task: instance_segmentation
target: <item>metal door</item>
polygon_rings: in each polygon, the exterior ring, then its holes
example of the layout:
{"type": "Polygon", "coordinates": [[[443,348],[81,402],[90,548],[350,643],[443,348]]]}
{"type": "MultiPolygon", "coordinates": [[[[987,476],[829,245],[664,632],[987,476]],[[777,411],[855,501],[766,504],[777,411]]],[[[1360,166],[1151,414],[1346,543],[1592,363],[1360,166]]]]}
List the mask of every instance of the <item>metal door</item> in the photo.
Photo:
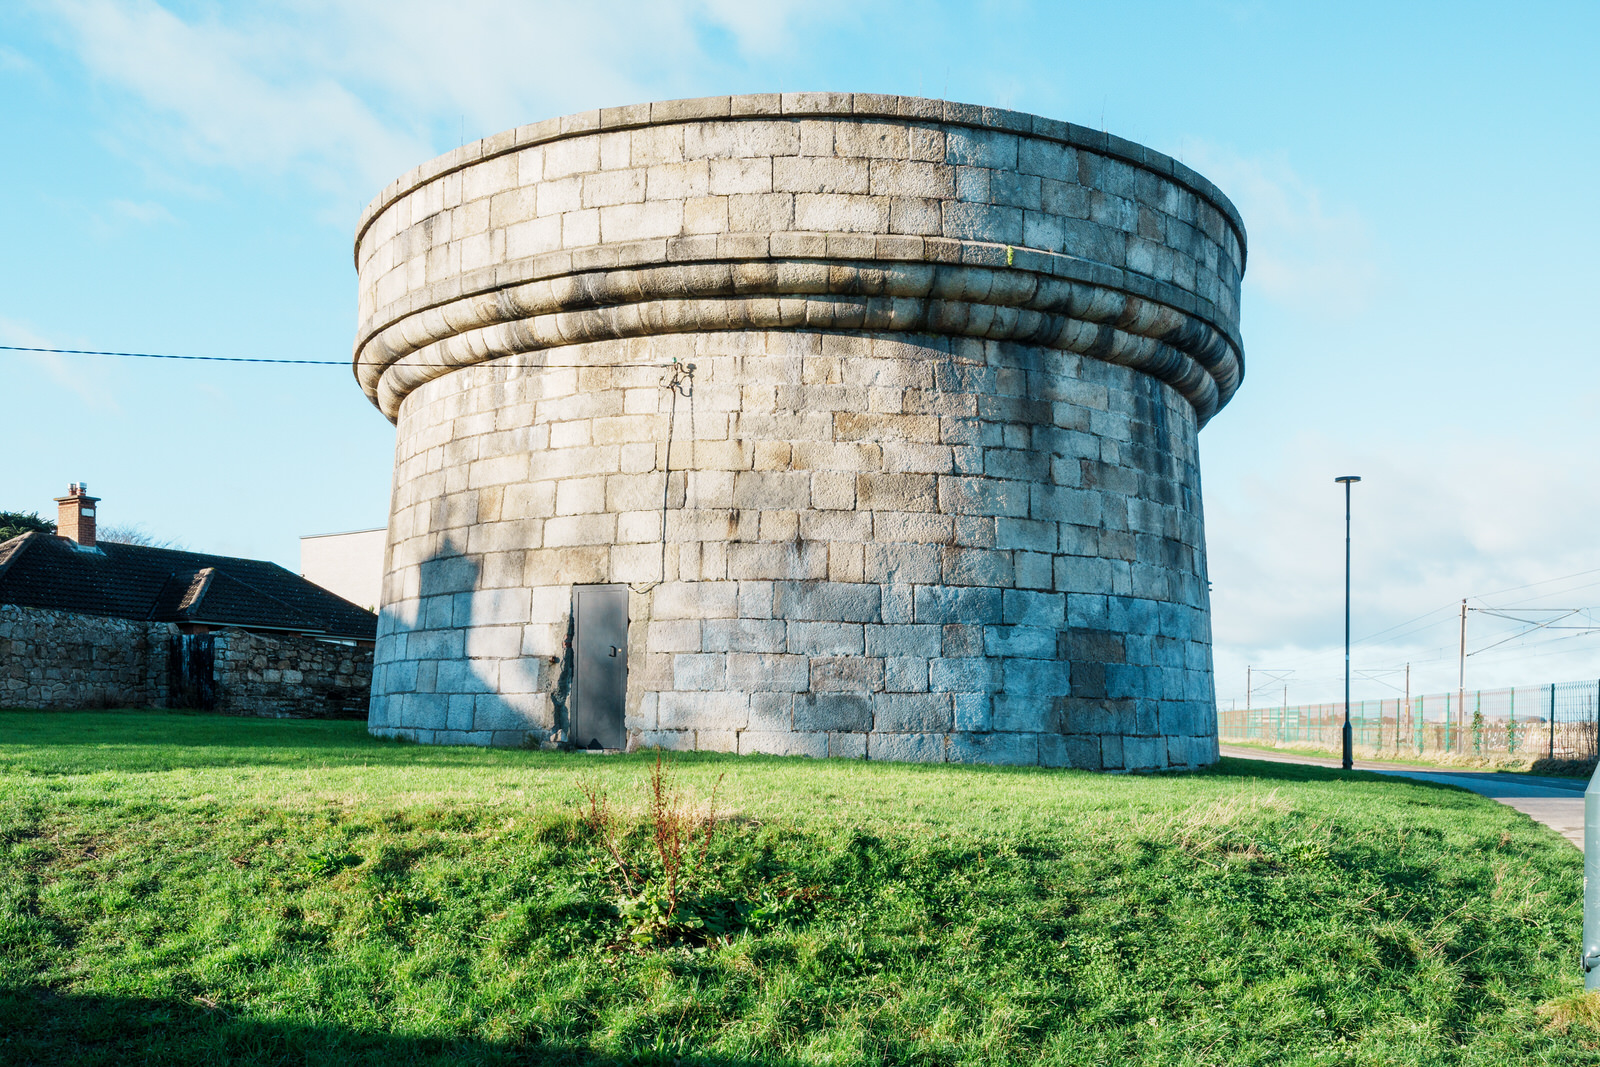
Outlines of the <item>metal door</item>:
{"type": "Polygon", "coordinates": [[[575,671],[573,685],[571,738],[576,747],[594,749],[623,749],[626,745],[624,710],[627,675],[628,588],[622,585],[574,586],[573,597],[575,671]]]}

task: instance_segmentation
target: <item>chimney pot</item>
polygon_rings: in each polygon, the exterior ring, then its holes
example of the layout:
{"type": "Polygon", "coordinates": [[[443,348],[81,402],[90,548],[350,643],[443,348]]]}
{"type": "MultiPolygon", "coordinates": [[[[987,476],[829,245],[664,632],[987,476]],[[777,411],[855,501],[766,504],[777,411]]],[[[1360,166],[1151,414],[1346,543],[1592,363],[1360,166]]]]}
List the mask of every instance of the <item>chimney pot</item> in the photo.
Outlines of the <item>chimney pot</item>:
{"type": "Polygon", "coordinates": [[[87,483],[75,482],[70,484],[66,496],[55,498],[58,505],[57,535],[67,538],[87,547],[93,547],[96,543],[96,505],[99,499],[87,495],[87,483]]]}

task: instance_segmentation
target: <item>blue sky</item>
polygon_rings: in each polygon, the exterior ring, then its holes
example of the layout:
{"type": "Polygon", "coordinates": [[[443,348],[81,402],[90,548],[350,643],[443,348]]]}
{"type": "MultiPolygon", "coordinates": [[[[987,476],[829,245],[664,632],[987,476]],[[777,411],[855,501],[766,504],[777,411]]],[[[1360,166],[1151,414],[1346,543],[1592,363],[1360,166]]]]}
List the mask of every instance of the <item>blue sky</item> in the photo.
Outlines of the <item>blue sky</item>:
{"type": "MultiPolygon", "coordinates": [[[[1572,607],[1599,603],[1600,531],[1596,288],[1600,5],[1153,3],[643,3],[543,5],[506,0],[211,3],[69,0],[0,5],[0,181],[8,236],[0,263],[0,343],[274,358],[348,358],[354,326],[353,224],[363,204],[399,172],[465,140],[572,110],[683,96],[812,88],[917,94],[1013,107],[1106,129],[1179,157],[1215,181],[1241,208],[1252,240],[1242,316],[1249,374],[1236,400],[1201,434],[1221,701],[1243,698],[1245,664],[1290,670],[1290,700],[1334,696],[1342,635],[1342,502],[1332,477],[1356,472],[1356,637],[1435,613],[1356,647],[1357,670],[1380,672],[1413,661],[1417,689],[1455,686],[1455,603],[1572,607]]],[[[0,354],[9,460],[0,468],[0,507],[47,510],[69,480],[86,480],[104,499],[101,521],[133,523],[201,550],[262,556],[296,567],[299,535],[385,523],[393,433],[343,370],[0,354]]],[[[1600,634],[1545,632],[1470,659],[1468,686],[1600,676],[1600,634]]],[[[1512,622],[1475,614],[1472,649],[1515,630],[1512,622]]],[[[1357,682],[1358,695],[1390,695],[1386,675],[1357,682]]]]}

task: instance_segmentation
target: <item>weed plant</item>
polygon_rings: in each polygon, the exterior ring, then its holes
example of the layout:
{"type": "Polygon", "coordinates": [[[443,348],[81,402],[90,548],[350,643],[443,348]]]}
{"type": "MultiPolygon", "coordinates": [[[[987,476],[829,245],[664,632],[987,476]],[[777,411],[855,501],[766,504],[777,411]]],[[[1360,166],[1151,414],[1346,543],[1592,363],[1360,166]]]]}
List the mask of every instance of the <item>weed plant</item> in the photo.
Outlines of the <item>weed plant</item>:
{"type": "Polygon", "coordinates": [[[1139,777],[1042,770],[680,755],[669,779],[653,754],[608,757],[405,745],[368,739],[360,724],[236,719],[164,713],[0,713],[0,1063],[53,1064],[990,1064],[1580,1064],[1600,1061],[1597,1017],[1576,971],[1582,868],[1577,850],[1512,810],[1458,790],[1361,774],[1230,759],[1203,774],[1139,777]],[[660,914],[629,910],[648,893],[660,914]],[[669,893],[668,855],[681,864],[669,893]]]}

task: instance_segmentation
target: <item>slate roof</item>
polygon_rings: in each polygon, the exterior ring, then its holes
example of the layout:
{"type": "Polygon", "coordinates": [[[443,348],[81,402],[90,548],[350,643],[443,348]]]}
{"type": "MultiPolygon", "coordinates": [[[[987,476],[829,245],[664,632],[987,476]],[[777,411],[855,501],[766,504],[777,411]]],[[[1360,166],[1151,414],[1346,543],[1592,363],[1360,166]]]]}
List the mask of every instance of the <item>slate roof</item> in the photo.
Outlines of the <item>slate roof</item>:
{"type": "Polygon", "coordinates": [[[54,610],[132,619],[289,630],[365,640],[374,640],[378,617],[276,564],[264,561],[102,541],[90,548],[51,534],[29,533],[0,544],[0,603],[54,610]]]}

